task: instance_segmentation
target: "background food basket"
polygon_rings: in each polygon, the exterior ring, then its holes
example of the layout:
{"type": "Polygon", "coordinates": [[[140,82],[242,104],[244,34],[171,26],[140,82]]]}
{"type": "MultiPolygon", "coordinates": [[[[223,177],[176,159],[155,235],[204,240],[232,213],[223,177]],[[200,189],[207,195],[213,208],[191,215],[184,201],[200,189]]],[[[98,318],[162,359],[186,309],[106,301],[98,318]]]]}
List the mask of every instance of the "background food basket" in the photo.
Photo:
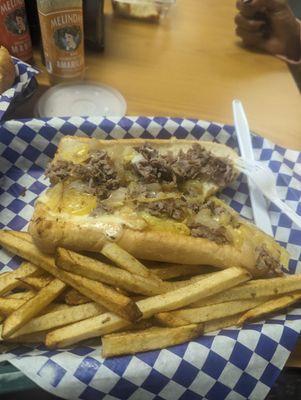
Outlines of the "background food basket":
{"type": "Polygon", "coordinates": [[[28,64],[14,57],[12,57],[15,67],[16,74],[16,78],[13,86],[0,95],[0,121],[5,119],[8,114],[8,112],[12,112],[17,106],[21,104],[32,95],[37,87],[37,82],[35,77],[38,73],[38,70],[37,70],[28,64]]]}

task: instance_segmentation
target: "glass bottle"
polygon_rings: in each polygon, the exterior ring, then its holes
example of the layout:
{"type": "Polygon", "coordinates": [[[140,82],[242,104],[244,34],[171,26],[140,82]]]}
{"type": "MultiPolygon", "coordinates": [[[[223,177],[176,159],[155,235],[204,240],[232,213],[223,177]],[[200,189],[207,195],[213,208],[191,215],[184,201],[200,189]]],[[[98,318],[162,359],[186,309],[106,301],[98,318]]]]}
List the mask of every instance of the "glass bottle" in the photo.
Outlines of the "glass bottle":
{"type": "Polygon", "coordinates": [[[7,48],[12,55],[25,61],[32,59],[32,47],[30,34],[27,19],[24,0],[0,0],[0,44],[7,48]]]}
{"type": "Polygon", "coordinates": [[[82,0],[37,0],[38,9],[45,60],[46,68],[49,74],[51,83],[56,83],[68,80],[77,80],[83,78],[85,68],[84,59],[83,15],[82,0]]]}
{"type": "Polygon", "coordinates": [[[104,49],[104,0],[84,0],[83,5],[84,25],[85,39],[85,43],[88,48],[95,50],[100,51],[104,49]]]}

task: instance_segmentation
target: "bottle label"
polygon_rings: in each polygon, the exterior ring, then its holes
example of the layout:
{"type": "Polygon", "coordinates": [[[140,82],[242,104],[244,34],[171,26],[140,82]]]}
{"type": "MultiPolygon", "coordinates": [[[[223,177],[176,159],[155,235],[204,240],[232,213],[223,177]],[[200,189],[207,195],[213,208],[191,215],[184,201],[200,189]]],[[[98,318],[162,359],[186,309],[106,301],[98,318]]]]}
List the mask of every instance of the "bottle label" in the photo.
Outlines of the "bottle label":
{"type": "Polygon", "coordinates": [[[32,56],[32,48],[31,41],[25,9],[24,0],[0,0],[0,43],[4,45],[9,51],[13,55],[25,61],[29,60],[32,56]]]}
{"type": "Polygon", "coordinates": [[[44,50],[47,71],[51,74],[59,77],[68,78],[79,76],[84,72],[84,57],[83,34],[83,17],[81,8],[64,11],[62,10],[45,14],[39,11],[39,16],[42,34],[42,38],[44,50]]]}

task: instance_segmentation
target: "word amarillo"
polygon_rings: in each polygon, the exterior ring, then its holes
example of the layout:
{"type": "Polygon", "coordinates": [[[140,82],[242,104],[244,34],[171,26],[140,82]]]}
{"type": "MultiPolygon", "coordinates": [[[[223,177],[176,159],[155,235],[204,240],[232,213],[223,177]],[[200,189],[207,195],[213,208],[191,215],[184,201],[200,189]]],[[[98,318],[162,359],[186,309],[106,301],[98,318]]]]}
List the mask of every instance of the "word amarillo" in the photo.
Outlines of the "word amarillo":
{"type": "Polygon", "coordinates": [[[56,64],[58,68],[71,69],[79,67],[82,65],[82,60],[57,60],[56,64]]]}

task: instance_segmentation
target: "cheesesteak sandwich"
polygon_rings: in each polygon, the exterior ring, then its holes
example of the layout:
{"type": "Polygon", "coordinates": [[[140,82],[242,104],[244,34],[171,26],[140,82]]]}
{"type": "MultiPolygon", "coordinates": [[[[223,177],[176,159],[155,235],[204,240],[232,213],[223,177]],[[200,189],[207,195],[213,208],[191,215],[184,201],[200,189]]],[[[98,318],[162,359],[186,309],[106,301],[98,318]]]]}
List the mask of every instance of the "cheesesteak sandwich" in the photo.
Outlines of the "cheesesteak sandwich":
{"type": "Polygon", "coordinates": [[[238,175],[235,165],[236,153],[226,146],[212,142],[181,140],[151,140],[135,139],[106,141],[75,137],[64,137],[60,143],[55,157],[46,172],[52,186],[36,200],[35,210],[29,230],[35,242],[44,252],[53,253],[58,246],[80,251],[85,250],[99,252],[107,241],[113,241],[134,256],[140,259],[187,264],[209,265],[221,268],[240,266],[247,268],[256,276],[274,275],[281,272],[281,267],[288,263],[287,253],[271,238],[243,219],[232,209],[214,196],[218,191],[232,182],[238,175]]]}

